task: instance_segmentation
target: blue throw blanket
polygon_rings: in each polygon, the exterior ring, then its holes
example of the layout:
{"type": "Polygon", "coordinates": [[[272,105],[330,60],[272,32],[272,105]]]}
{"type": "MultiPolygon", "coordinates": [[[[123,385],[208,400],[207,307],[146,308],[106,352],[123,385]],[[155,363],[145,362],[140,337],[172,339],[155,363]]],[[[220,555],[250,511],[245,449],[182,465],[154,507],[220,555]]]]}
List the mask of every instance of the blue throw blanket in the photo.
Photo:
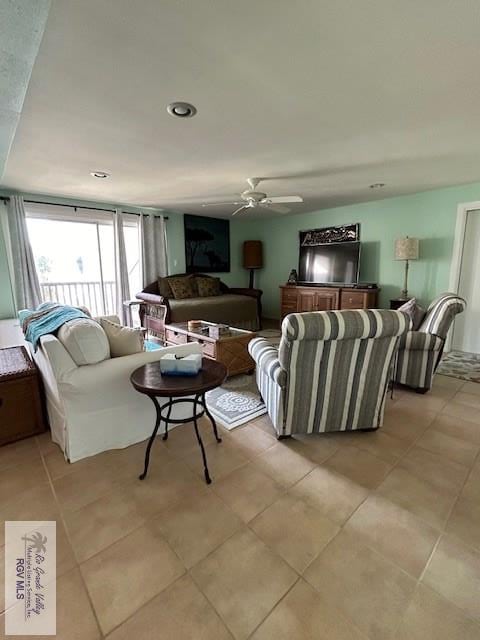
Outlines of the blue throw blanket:
{"type": "Polygon", "coordinates": [[[42,303],[36,310],[22,310],[18,313],[24,335],[26,340],[31,343],[36,351],[40,338],[44,335],[53,333],[61,327],[65,322],[79,318],[89,318],[89,316],[78,308],[51,302],[42,303]]]}

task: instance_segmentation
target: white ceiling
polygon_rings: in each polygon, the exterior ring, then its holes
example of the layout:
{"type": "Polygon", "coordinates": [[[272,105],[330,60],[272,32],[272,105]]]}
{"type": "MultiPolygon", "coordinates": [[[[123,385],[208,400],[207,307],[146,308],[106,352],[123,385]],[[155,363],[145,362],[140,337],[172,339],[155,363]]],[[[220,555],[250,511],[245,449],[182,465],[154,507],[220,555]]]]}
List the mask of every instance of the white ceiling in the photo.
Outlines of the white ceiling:
{"type": "Polygon", "coordinates": [[[14,0],[3,0],[0,4],[0,181],[3,174],[5,165],[20,117],[32,69],[42,39],[51,0],[27,0],[20,3],[14,0]]]}
{"type": "Polygon", "coordinates": [[[233,208],[201,209],[201,202],[231,200],[246,187],[245,179],[250,176],[267,177],[260,187],[270,195],[301,194],[306,202],[291,207],[296,212],[480,180],[480,3],[476,0],[295,0],[55,0],[52,5],[1,186],[26,191],[227,216],[233,208]],[[166,113],[166,105],[173,100],[189,100],[199,109],[196,117],[186,120],[175,119],[166,113]],[[93,169],[111,172],[110,180],[96,180],[88,175],[93,169]],[[385,189],[371,191],[369,183],[386,182],[385,189]]]}

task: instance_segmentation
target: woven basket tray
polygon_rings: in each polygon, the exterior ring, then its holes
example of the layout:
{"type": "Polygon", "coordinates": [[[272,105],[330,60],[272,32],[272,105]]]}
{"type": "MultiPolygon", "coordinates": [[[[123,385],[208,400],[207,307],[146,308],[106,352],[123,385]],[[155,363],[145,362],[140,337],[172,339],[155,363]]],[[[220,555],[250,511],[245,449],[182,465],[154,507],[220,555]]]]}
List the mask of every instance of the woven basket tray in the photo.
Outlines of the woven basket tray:
{"type": "Polygon", "coordinates": [[[35,375],[36,369],[25,348],[17,346],[3,349],[0,349],[0,381],[35,375]]]}

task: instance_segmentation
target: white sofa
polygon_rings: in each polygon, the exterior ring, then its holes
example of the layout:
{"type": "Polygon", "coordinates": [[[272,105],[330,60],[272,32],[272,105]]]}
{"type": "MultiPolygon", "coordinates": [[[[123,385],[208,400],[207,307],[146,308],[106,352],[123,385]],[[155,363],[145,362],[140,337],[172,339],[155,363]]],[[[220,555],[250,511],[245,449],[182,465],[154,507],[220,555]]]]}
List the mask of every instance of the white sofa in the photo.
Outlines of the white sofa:
{"type": "MultiPolygon", "coordinates": [[[[53,441],[59,445],[70,462],[74,462],[110,449],[123,448],[148,438],[152,433],[155,422],[155,406],[148,397],[135,391],[130,382],[130,374],[141,365],[159,360],[167,353],[183,354],[202,353],[202,348],[197,342],[105,360],[96,364],[78,366],[60,341],[53,334],[41,337],[37,351],[31,353],[41,373],[45,389],[47,409],[53,441]]],[[[176,405],[172,411],[172,417],[188,417],[191,406],[176,405]]]]}

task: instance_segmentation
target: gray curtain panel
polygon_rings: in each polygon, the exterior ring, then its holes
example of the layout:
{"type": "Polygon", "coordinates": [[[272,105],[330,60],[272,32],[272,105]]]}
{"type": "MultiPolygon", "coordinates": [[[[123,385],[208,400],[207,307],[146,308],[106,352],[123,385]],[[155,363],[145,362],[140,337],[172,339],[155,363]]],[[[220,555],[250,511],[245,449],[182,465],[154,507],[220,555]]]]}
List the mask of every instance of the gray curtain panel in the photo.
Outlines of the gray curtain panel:
{"type": "Polygon", "coordinates": [[[7,207],[9,231],[14,271],[14,290],[15,304],[17,311],[24,308],[34,309],[42,302],[39,282],[33,255],[28,235],[23,198],[19,196],[11,196],[7,207]]]}
{"type": "Polygon", "coordinates": [[[115,265],[116,301],[116,308],[117,314],[124,324],[126,323],[125,310],[122,302],[130,299],[130,292],[127,261],[125,246],[123,224],[123,216],[121,210],[117,209],[113,214],[114,226],[115,265]]]}
{"type": "Polygon", "coordinates": [[[142,256],[142,261],[143,285],[145,286],[157,280],[158,276],[167,276],[167,250],[166,243],[165,222],[163,217],[157,215],[149,214],[140,216],[140,229],[142,256]]]}

